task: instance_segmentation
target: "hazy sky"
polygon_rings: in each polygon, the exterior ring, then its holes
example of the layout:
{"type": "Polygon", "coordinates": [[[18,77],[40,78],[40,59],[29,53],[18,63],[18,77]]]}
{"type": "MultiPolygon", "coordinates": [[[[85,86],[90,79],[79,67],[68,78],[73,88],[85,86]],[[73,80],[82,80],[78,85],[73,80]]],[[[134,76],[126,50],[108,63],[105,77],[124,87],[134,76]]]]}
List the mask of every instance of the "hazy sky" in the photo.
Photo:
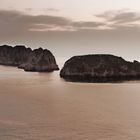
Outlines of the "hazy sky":
{"type": "Polygon", "coordinates": [[[0,8],[2,9],[11,10],[17,10],[26,12],[34,14],[46,14],[57,15],[66,17],[71,18],[77,20],[81,20],[79,19],[86,20],[93,20],[93,15],[101,13],[105,11],[111,10],[130,9],[136,11],[140,11],[140,1],[136,0],[1,0],[0,8]]]}
{"type": "Polygon", "coordinates": [[[109,53],[118,55],[122,56],[127,59],[136,59],[140,60],[140,54],[139,56],[140,46],[140,1],[136,0],[0,0],[0,44],[9,44],[13,45],[18,44],[24,44],[30,47],[45,47],[49,49],[58,57],[64,57],[68,58],[72,56],[77,54],[100,53],[109,53]]]}

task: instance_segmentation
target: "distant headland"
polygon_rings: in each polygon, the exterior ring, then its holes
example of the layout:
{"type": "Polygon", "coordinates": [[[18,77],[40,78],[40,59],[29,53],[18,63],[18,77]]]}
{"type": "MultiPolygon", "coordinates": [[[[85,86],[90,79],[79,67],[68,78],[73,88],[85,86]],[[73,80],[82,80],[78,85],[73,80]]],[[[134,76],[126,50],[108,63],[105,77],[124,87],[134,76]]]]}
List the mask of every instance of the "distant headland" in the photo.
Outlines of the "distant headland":
{"type": "Polygon", "coordinates": [[[98,82],[102,83],[107,82],[114,82],[128,80],[135,80],[140,79],[140,63],[137,61],[131,62],[127,61],[120,57],[112,55],[98,54],[94,55],[89,55],[79,56],[75,56],[68,60],[64,65],[64,66],[61,71],[60,74],[61,77],[68,81],[77,82],[98,82]]]}
{"type": "Polygon", "coordinates": [[[2,45],[4,46],[0,46],[0,65],[15,66],[19,68],[26,70],[24,71],[41,72],[50,72],[55,70],[59,70],[59,69],[54,56],[53,55],[49,50],[40,48],[32,50],[31,48],[26,48],[25,46],[19,45],[14,47],[6,45],[2,45]]]}

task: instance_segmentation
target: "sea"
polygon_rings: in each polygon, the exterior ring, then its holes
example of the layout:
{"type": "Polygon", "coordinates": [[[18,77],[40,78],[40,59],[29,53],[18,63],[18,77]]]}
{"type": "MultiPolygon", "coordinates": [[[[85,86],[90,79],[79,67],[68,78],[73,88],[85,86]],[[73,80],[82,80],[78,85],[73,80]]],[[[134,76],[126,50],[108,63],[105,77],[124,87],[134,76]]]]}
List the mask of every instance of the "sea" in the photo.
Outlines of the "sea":
{"type": "Polygon", "coordinates": [[[29,72],[25,72],[22,70],[15,67],[4,66],[0,66],[0,140],[140,140],[140,81],[128,81],[120,83],[77,83],[67,82],[59,77],[59,71],[48,73],[29,72]]]}

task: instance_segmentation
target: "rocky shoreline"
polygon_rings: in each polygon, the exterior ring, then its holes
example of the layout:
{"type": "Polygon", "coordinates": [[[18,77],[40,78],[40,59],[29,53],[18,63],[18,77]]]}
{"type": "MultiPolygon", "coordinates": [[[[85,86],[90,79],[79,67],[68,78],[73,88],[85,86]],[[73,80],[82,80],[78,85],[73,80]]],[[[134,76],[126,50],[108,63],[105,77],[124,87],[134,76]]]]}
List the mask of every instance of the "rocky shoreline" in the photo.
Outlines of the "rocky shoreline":
{"type": "MultiPolygon", "coordinates": [[[[66,61],[63,67],[60,72],[60,77],[66,80],[66,81],[79,82],[103,83],[112,82],[119,82],[127,80],[139,80],[140,78],[140,63],[136,60],[132,62],[128,61],[127,61],[121,57],[116,56],[108,54],[94,54],[96,55],[91,55],[75,56],[66,61]]],[[[19,45],[14,47],[6,45],[2,45],[4,46],[0,46],[0,65],[13,66],[20,68],[20,69],[24,69],[24,71],[37,72],[51,72],[59,69],[54,56],[49,50],[40,48],[32,50],[31,48],[26,48],[25,46],[19,45]]]]}
{"type": "Polygon", "coordinates": [[[39,72],[51,72],[59,69],[54,56],[53,55],[49,50],[40,48],[32,50],[31,48],[26,48],[25,46],[19,45],[14,47],[6,45],[2,45],[4,46],[0,46],[0,65],[15,66],[26,71],[39,72]]]}
{"type": "Polygon", "coordinates": [[[98,54],[95,55],[76,56],[75,56],[68,60],[64,65],[60,73],[60,77],[66,80],[66,81],[79,82],[93,82],[100,83],[115,82],[119,82],[127,80],[136,80],[140,79],[140,63],[137,61],[131,62],[127,61],[120,57],[112,55],[98,54]]]}

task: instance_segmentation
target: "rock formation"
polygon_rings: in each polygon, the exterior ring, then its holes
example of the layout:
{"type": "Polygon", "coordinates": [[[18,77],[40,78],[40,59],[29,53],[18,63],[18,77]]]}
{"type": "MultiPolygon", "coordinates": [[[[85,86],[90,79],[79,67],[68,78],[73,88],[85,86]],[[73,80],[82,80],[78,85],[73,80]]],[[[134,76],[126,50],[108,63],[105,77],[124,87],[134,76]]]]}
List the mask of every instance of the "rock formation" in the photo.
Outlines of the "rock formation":
{"type": "Polygon", "coordinates": [[[1,65],[16,66],[16,67],[24,69],[25,71],[29,71],[46,72],[50,72],[55,70],[59,70],[58,65],[56,63],[55,57],[53,55],[49,50],[40,48],[38,49],[32,50],[31,48],[27,48],[24,46],[17,46],[13,47],[6,45],[2,45],[4,46],[0,46],[0,63],[1,65]]]}
{"type": "Polygon", "coordinates": [[[83,82],[112,82],[126,80],[140,79],[140,64],[138,61],[130,62],[123,59],[123,58],[112,55],[96,54],[98,55],[91,55],[79,56],[75,56],[68,60],[65,64],[60,73],[60,76],[65,79],[69,81],[73,81],[78,82],[78,81],[83,82]]]}

